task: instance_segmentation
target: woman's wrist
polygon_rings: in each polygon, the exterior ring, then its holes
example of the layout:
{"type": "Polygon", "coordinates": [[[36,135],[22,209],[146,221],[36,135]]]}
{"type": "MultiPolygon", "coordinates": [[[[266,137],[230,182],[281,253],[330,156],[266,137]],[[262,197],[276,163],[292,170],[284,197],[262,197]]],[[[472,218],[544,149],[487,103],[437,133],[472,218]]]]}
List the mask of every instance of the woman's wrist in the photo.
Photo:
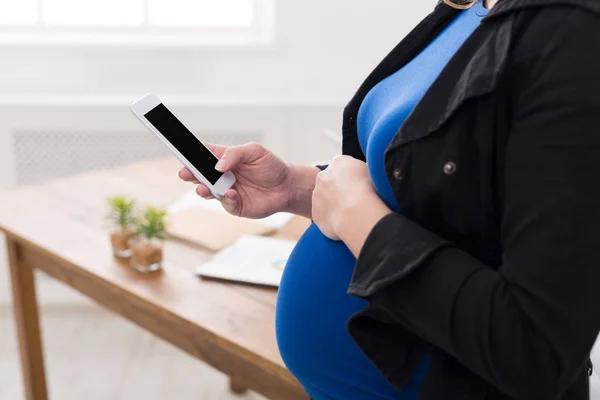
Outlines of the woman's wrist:
{"type": "Polygon", "coordinates": [[[312,193],[315,187],[316,177],[320,171],[319,168],[312,166],[290,165],[290,174],[288,194],[288,200],[284,211],[311,218],[312,200],[312,193]]]}
{"type": "Polygon", "coordinates": [[[357,258],[368,236],[376,224],[384,217],[392,212],[378,196],[374,194],[373,196],[367,196],[355,202],[350,207],[342,207],[339,215],[334,224],[334,229],[337,235],[346,245],[357,258]]]}

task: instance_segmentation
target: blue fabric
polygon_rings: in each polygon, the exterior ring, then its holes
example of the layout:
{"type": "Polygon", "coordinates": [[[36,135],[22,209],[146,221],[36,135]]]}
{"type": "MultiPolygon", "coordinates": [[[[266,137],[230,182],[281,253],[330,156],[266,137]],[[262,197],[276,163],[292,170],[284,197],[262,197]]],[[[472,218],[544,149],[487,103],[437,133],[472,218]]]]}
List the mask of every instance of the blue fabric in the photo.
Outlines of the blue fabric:
{"type": "Polygon", "coordinates": [[[359,142],[366,157],[370,175],[375,189],[387,205],[396,212],[400,211],[393,194],[384,169],[384,153],[394,136],[398,131],[402,124],[459,48],[478,26],[488,10],[483,7],[483,0],[481,0],[472,8],[460,14],[434,41],[406,66],[381,82],[368,93],[360,107],[357,120],[359,142]]]}
{"type": "MultiPolygon", "coordinates": [[[[352,340],[346,330],[346,323],[350,316],[360,311],[366,306],[366,302],[346,294],[356,260],[344,243],[328,240],[313,223],[300,239],[287,263],[280,287],[276,310],[276,332],[279,349],[286,366],[298,379],[312,399],[319,400],[374,399],[417,400],[419,387],[428,366],[428,357],[424,359],[418,371],[404,390],[400,393],[388,383],[352,340]]],[[[389,207],[399,212],[384,171],[383,155],[393,136],[456,51],[475,29],[487,10],[479,3],[473,8],[460,14],[432,43],[411,62],[373,88],[362,103],[357,122],[360,143],[366,156],[370,175],[376,190],[389,207]]]]}

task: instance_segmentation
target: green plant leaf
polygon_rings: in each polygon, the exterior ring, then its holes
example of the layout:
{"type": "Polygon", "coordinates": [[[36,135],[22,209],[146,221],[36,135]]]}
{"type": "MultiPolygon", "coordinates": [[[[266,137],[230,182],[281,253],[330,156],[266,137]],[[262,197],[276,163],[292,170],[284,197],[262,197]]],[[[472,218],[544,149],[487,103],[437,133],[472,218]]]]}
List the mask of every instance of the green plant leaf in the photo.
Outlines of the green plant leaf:
{"type": "Polygon", "coordinates": [[[125,229],[132,225],[134,217],[134,214],[136,203],[134,199],[123,196],[116,196],[107,199],[107,203],[110,210],[108,217],[108,219],[114,222],[115,224],[123,229],[125,229]]]}
{"type": "Polygon", "coordinates": [[[166,239],[167,235],[166,218],[167,214],[166,210],[155,207],[148,207],[143,213],[135,219],[135,224],[138,234],[148,239],[156,238],[157,239],[166,239]]]}

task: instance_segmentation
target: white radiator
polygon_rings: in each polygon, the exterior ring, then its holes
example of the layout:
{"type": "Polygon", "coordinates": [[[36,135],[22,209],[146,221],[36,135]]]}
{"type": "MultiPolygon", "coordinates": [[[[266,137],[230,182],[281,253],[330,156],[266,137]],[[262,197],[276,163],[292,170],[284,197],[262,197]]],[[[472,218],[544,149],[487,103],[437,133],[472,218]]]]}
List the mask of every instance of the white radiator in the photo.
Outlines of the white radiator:
{"type": "MultiPolygon", "coordinates": [[[[112,131],[66,130],[45,130],[41,131],[18,131],[14,132],[12,141],[15,164],[15,181],[16,185],[38,183],[52,179],[103,168],[108,168],[167,155],[170,153],[159,140],[149,132],[141,131],[112,131]]],[[[264,139],[262,133],[233,132],[231,133],[210,133],[199,135],[201,139],[210,143],[218,143],[228,145],[240,144],[253,141],[262,143],[264,139]]]]}

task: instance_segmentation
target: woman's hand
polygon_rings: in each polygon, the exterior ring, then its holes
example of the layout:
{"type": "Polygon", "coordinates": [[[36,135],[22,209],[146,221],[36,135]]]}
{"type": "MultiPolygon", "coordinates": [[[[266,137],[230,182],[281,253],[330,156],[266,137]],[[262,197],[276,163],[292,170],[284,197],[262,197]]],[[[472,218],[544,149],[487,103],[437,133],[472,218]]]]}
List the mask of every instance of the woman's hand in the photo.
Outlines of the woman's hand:
{"type": "Polygon", "coordinates": [[[363,162],[348,156],[339,156],[334,159],[327,169],[318,174],[312,198],[312,218],[324,235],[333,240],[343,240],[353,253],[358,254],[368,234],[380,219],[391,212],[375,191],[368,172],[367,165],[363,162]]]}
{"type": "MultiPolygon", "coordinates": [[[[310,170],[302,169],[312,167],[292,167],[259,144],[255,143],[244,144],[246,145],[228,147],[208,144],[205,145],[220,159],[215,168],[222,172],[232,171],[236,178],[236,182],[221,201],[222,205],[230,214],[248,218],[261,218],[280,211],[286,211],[295,212],[297,207],[307,201],[302,201],[301,190],[306,180],[311,190],[314,185],[314,180],[318,171],[312,171],[313,176],[311,185],[310,170]]],[[[197,181],[187,169],[183,168],[179,173],[181,179],[198,184],[196,191],[198,195],[206,199],[214,198],[207,187],[197,181]]]]}

